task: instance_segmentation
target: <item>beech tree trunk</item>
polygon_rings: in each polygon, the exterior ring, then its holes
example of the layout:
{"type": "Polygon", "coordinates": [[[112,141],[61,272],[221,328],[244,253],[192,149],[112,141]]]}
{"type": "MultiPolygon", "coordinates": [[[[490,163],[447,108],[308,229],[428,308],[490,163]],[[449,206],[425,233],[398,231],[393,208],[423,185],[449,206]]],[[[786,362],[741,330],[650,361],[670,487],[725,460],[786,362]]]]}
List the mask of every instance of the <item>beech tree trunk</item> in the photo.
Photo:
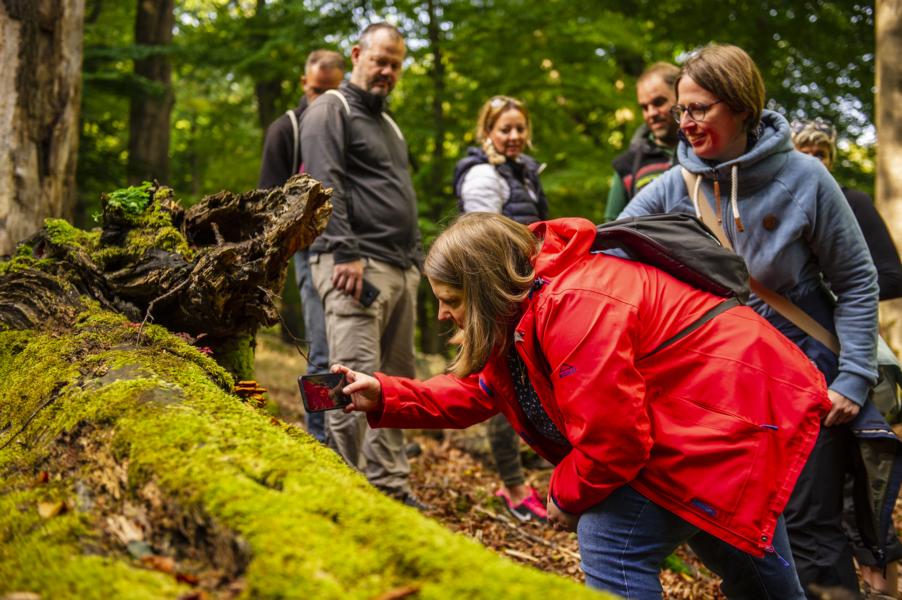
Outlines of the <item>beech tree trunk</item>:
{"type": "MultiPolygon", "coordinates": [[[[897,247],[902,249],[902,117],[897,111],[902,102],[902,64],[898,61],[902,51],[902,0],[878,0],[876,4],[876,78],[877,82],[876,119],[878,142],[876,196],[876,206],[886,222],[897,247]]],[[[890,344],[897,352],[902,350],[902,298],[881,303],[881,330],[890,344]]]]}
{"type": "MultiPolygon", "coordinates": [[[[134,73],[159,87],[155,93],[133,97],[131,101],[129,120],[129,155],[127,167],[127,176],[130,184],[156,179],[168,183],[169,169],[170,116],[174,100],[171,84],[172,69],[170,59],[165,53],[156,52],[145,58],[135,60],[134,73]]],[[[174,0],[137,0],[137,10],[135,26],[135,44],[143,46],[154,46],[162,49],[172,44],[174,17],[174,0]]]]}
{"type": "MultiPolygon", "coordinates": [[[[429,44],[428,48],[432,55],[432,66],[429,74],[433,85],[431,102],[433,123],[433,139],[432,160],[428,182],[429,194],[433,197],[446,197],[446,202],[432,203],[430,212],[425,216],[433,222],[438,223],[442,216],[442,207],[453,205],[456,201],[445,193],[443,183],[450,171],[444,145],[447,128],[447,120],[443,106],[446,99],[446,74],[443,62],[442,45],[443,41],[436,2],[429,0],[425,6],[428,19],[426,31],[429,44]]],[[[417,302],[417,319],[420,332],[420,347],[423,352],[429,354],[443,353],[447,347],[448,329],[436,320],[437,302],[425,280],[420,285],[417,302]]]]}
{"type": "Polygon", "coordinates": [[[0,255],[10,254],[18,241],[34,233],[46,217],[71,217],[75,201],[75,176],[78,140],[78,122],[81,97],[81,79],[84,0],[0,0],[0,255]]]}

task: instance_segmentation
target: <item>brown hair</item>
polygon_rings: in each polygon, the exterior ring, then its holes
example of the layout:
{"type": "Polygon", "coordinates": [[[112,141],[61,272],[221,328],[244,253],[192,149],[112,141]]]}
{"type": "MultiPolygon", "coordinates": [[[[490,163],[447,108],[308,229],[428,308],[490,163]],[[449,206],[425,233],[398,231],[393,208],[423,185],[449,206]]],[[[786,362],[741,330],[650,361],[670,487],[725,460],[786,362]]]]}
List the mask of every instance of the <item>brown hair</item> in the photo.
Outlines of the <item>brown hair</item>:
{"type": "Polygon", "coordinates": [[[690,56],[682,67],[675,83],[676,87],[684,76],[688,76],[700,86],[713,94],[735,112],[750,111],[745,123],[746,132],[751,132],[758,127],[765,102],[765,88],[761,74],[751,57],[743,49],[732,45],[710,44],[690,56]]]}
{"type": "Polygon", "coordinates": [[[483,368],[493,352],[506,353],[511,342],[514,319],[519,315],[519,305],[528,294],[535,276],[532,260],[538,252],[539,242],[526,227],[498,214],[474,212],[462,215],[436,239],[427,255],[424,272],[431,281],[445,285],[461,292],[465,311],[463,327],[459,335],[460,347],[448,370],[463,378],[483,368]]]}
{"type": "Polygon", "coordinates": [[[676,81],[680,73],[680,68],[671,63],[662,61],[654,63],[645,69],[640,75],[637,80],[637,85],[643,81],[654,76],[660,77],[666,85],[672,88],[675,87],[676,81]]]}
{"type": "Polygon", "coordinates": [[[524,117],[526,121],[526,129],[525,142],[526,146],[531,148],[531,123],[529,113],[526,107],[521,101],[508,96],[498,95],[491,98],[484,103],[479,112],[476,128],[476,139],[482,146],[491,164],[500,164],[505,161],[505,157],[496,151],[488,135],[502,114],[510,110],[518,110],[524,117]]]}
{"type": "Polygon", "coordinates": [[[305,63],[305,71],[309,71],[313,67],[317,65],[325,69],[338,69],[345,72],[345,60],[343,56],[337,52],[324,49],[318,49],[313,51],[309,54],[305,63]]]}

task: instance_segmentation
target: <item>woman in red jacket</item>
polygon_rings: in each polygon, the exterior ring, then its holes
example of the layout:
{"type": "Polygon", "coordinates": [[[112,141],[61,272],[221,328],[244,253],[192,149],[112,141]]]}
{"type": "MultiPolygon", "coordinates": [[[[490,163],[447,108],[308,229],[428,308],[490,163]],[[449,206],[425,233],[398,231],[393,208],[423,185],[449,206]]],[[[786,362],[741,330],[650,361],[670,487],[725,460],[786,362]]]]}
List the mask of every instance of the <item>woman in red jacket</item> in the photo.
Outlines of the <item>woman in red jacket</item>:
{"type": "Polygon", "coordinates": [[[423,382],[377,374],[371,377],[336,364],[332,371],[345,373],[354,404],[345,409],[366,411],[372,427],[463,428],[502,412],[525,441],[556,466],[550,480],[548,519],[577,530],[587,584],[630,598],[661,597],[658,572],[663,561],[681,542],[688,541],[708,566],[724,578],[723,589],[730,598],[804,598],[792,564],[781,513],[818,433],[820,420],[830,407],[823,378],[802,352],[747,306],[733,307],[664,349],[657,348],[722,301],[651,266],[590,251],[596,228],[584,219],[561,219],[525,227],[497,214],[464,214],[435,241],[424,270],[439,301],[439,319],[454,321],[460,349],[448,373],[423,382]]]}

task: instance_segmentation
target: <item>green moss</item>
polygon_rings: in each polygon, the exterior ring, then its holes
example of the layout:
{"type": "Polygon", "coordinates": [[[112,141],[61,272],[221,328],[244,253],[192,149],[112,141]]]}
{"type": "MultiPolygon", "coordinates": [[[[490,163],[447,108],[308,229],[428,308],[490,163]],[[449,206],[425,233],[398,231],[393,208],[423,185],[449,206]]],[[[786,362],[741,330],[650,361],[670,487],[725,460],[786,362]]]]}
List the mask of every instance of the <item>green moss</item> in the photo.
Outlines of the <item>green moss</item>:
{"type": "Polygon", "coordinates": [[[215,360],[238,380],[248,380],[254,377],[254,359],[255,337],[248,335],[243,335],[219,340],[213,344],[215,360]]]}
{"type": "Polygon", "coordinates": [[[90,251],[96,248],[99,243],[100,232],[96,230],[94,231],[84,231],[61,219],[46,219],[44,223],[44,229],[51,243],[59,247],[73,246],[80,247],[90,251]]]}
{"type": "Polygon", "coordinates": [[[406,585],[420,585],[419,598],[466,598],[599,597],[578,584],[511,563],[377,492],[335,454],[295,428],[276,423],[222,390],[229,377],[206,357],[160,328],[146,327],[138,339],[136,328],[121,318],[94,309],[82,316],[72,334],[0,332],[0,375],[0,432],[1,445],[33,415],[25,430],[0,455],[0,591],[28,590],[53,598],[176,597],[179,591],[171,578],[144,569],[119,549],[100,550],[102,520],[75,500],[75,483],[64,477],[47,489],[30,488],[27,481],[45,460],[50,442],[87,425],[110,430],[110,454],[127,464],[129,494],[151,482],[162,490],[164,505],[201,516],[246,547],[243,598],[373,598],[406,585]],[[52,519],[40,519],[33,508],[46,495],[67,501],[73,510],[52,519]]]}
{"type": "Polygon", "coordinates": [[[38,259],[33,256],[33,247],[27,244],[22,244],[17,247],[15,252],[11,258],[0,262],[0,277],[11,272],[27,269],[41,269],[49,265],[51,261],[47,259],[38,259]]]}

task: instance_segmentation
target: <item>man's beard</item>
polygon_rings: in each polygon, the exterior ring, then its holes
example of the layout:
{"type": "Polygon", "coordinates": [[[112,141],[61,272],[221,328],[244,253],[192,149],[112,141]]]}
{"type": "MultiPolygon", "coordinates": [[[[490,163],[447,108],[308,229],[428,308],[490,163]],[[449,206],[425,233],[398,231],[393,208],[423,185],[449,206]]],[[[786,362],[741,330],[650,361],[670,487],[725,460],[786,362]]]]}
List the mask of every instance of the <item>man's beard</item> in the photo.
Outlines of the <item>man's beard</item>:
{"type": "Polygon", "coordinates": [[[368,82],[368,92],[375,95],[387,96],[392,91],[393,87],[392,83],[390,80],[383,77],[375,77],[368,82]],[[378,84],[382,84],[382,88],[375,89],[378,84]]]}

